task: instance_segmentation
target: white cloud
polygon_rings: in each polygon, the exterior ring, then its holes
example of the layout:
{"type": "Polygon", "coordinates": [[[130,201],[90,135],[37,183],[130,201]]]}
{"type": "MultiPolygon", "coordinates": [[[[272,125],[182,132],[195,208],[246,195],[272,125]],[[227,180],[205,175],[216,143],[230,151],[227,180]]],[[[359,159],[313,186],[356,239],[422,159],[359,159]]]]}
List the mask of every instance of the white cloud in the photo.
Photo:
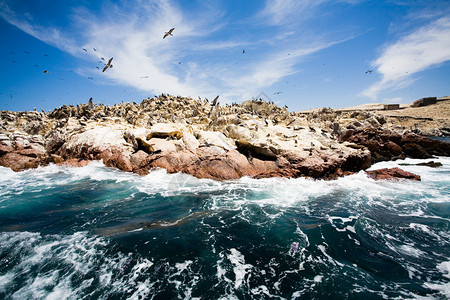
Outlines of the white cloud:
{"type": "Polygon", "coordinates": [[[296,22],[306,19],[312,15],[311,10],[327,0],[267,0],[264,8],[260,14],[262,18],[269,18],[269,23],[273,25],[284,25],[289,23],[296,22]]]}
{"type": "MultiPolygon", "coordinates": [[[[98,82],[103,78],[119,84],[133,87],[145,91],[196,97],[214,97],[220,93],[222,103],[250,98],[284,78],[299,71],[298,65],[304,57],[340,42],[312,35],[300,37],[296,36],[294,31],[286,31],[271,38],[249,39],[244,37],[222,38],[217,32],[228,24],[220,18],[223,14],[220,9],[208,7],[206,12],[186,12],[167,1],[154,0],[145,2],[138,1],[122,6],[108,4],[102,11],[95,14],[83,7],[73,9],[69,28],[52,28],[32,24],[24,17],[17,16],[1,7],[2,16],[9,22],[31,35],[49,44],[59,48],[87,62],[89,66],[80,68],[76,71],[84,76],[95,76],[98,82]],[[113,56],[113,67],[103,73],[95,68],[102,57],[106,60],[113,56]],[[226,52],[236,47],[237,58],[232,61],[224,57],[226,52]],[[163,39],[164,33],[174,26],[173,36],[163,39]],[[245,46],[250,48],[252,55],[241,53],[245,46]],[[207,17],[200,19],[192,17],[193,13],[207,17]],[[86,53],[83,48],[89,49],[86,53]]],[[[297,1],[276,1],[273,21],[283,17],[283,9],[293,10],[289,6],[305,9],[310,6],[314,6],[317,1],[302,1],[300,7],[297,1]]]]}
{"type": "Polygon", "coordinates": [[[410,84],[415,80],[411,76],[416,73],[437,66],[446,61],[450,60],[450,17],[443,17],[427,25],[420,28],[391,45],[387,46],[384,50],[381,55],[373,64],[376,69],[382,76],[381,80],[377,82],[362,92],[362,95],[375,99],[381,91],[392,88],[401,88],[410,84]]]}

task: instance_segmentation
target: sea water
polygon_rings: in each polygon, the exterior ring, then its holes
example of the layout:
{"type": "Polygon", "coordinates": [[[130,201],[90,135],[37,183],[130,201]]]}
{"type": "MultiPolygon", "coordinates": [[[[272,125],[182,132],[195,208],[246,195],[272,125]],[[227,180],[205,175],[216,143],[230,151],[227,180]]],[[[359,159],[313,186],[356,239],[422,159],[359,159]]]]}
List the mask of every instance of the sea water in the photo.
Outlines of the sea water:
{"type": "MultiPolygon", "coordinates": [[[[163,170],[156,170],[143,177],[106,167],[100,162],[92,162],[87,167],[73,168],[53,165],[17,173],[0,166],[0,299],[343,299],[444,299],[450,297],[450,157],[433,159],[442,163],[443,167],[401,166],[404,170],[414,172],[422,177],[422,181],[375,181],[362,172],[332,181],[301,178],[242,179],[222,182],[196,178],[183,174],[168,174],[163,170]]],[[[372,169],[419,163],[423,160],[408,160],[375,164],[372,169]]]]}

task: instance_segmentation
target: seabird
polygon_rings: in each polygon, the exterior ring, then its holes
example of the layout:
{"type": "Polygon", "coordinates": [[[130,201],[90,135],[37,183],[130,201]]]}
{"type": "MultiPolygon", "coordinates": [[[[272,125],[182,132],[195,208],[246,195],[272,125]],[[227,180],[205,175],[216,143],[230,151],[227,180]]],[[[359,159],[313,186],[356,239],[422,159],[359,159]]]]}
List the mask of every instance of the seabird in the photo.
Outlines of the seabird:
{"type": "Polygon", "coordinates": [[[173,36],[172,33],[175,28],[171,28],[167,33],[166,31],[164,35],[163,38],[164,40],[166,37],[170,35],[171,36],[173,36]]]}
{"type": "Polygon", "coordinates": [[[368,70],[364,73],[366,74],[370,74],[374,71],[371,70],[368,70]]]}
{"type": "Polygon", "coordinates": [[[279,92],[275,92],[274,95],[281,94],[282,92],[280,90],[279,92]]]}
{"type": "Polygon", "coordinates": [[[44,69],[43,73],[49,74],[49,71],[45,70],[44,69]]]}
{"type": "Polygon", "coordinates": [[[247,52],[243,49],[242,52],[244,54],[247,52]]]}
{"type": "Polygon", "coordinates": [[[110,58],[108,62],[105,66],[102,72],[105,72],[108,68],[112,68],[113,66],[111,63],[113,59],[114,58],[110,58]]]}
{"type": "Polygon", "coordinates": [[[94,107],[93,99],[91,96],[88,103],[88,107],[91,111],[94,107]]]}
{"type": "Polygon", "coordinates": [[[219,97],[219,95],[215,97],[214,100],[213,100],[211,105],[214,106],[217,104],[217,101],[219,97]]]}
{"type": "Polygon", "coordinates": [[[93,49],[94,51],[98,51],[94,48],[93,49]]]}
{"type": "Polygon", "coordinates": [[[87,52],[87,49],[85,48],[82,49],[87,52]]]}

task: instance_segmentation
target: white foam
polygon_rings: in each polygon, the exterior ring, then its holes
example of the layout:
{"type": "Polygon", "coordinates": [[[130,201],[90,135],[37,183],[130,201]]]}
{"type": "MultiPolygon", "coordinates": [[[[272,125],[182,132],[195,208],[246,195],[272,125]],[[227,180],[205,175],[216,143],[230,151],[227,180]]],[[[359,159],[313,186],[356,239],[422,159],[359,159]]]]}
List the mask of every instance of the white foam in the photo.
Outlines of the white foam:
{"type": "Polygon", "coordinates": [[[437,269],[442,273],[443,273],[443,276],[450,279],[450,261],[446,261],[437,265],[437,269]]]}
{"type": "Polygon", "coordinates": [[[152,293],[153,282],[138,280],[139,276],[149,271],[154,263],[146,259],[138,259],[136,263],[131,264],[133,260],[131,254],[125,255],[118,253],[110,255],[106,252],[111,246],[106,239],[99,237],[90,237],[84,232],[79,232],[66,236],[59,235],[45,236],[36,233],[20,232],[0,233],[0,246],[3,251],[9,251],[11,255],[23,257],[20,261],[15,265],[1,278],[2,286],[7,292],[13,285],[13,281],[18,277],[24,277],[25,281],[20,289],[11,291],[10,297],[14,299],[68,299],[83,298],[93,286],[94,278],[98,278],[98,289],[108,287],[104,295],[133,292],[136,299],[146,297],[152,293]],[[125,266],[133,266],[130,272],[112,281],[112,274],[122,272],[125,266]],[[73,286],[73,278],[81,278],[87,276],[78,286],[73,286]],[[40,271],[43,267],[54,263],[54,268],[50,271],[40,271]]]}
{"type": "Polygon", "coordinates": [[[316,275],[314,278],[314,282],[317,283],[321,283],[323,279],[323,276],[321,275],[316,275]]]}
{"type": "Polygon", "coordinates": [[[234,288],[237,289],[242,285],[245,278],[245,276],[250,269],[251,271],[252,265],[248,264],[245,263],[245,259],[243,255],[237,250],[234,248],[232,248],[227,256],[230,261],[233,265],[233,270],[235,274],[235,279],[234,288]]]}
{"type": "Polygon", "coordinates": [[[422,251],[418,249],[413,247],[413,245],[403,245],[399,247],[399,250],[403,253],[412,256],[417,257],[417,258],[422,256],[426,254],[422,251]]]}
{"type": "Polygon", "coordinates": [[[438,291],[448,299],[450,299],[450,282],[440,283],[430,283],[428,282],[424,284],[424,286],[430,289],[438,291]]]}

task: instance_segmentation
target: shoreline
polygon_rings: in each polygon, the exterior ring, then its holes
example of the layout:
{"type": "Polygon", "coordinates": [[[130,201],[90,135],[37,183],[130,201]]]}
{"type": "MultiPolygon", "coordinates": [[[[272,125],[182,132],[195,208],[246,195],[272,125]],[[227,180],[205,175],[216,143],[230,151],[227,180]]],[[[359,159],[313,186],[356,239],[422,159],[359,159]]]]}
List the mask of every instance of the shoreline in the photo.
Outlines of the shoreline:
{"type": "Polygon", "coordinates": [[[60,165],[81,166],[92,160],[103,160],[105,165],[145,176],[151,169],[164,168],[169,173],[182,172],[196,177],[220,180],[236,179],[246,176],[254,178],[283,177],[293,178],[302,177],[333,179],[367,169],[375,162],[404,158],[431,158],[435,156],[450,156],[450,144],[424,137],[424,134],[445,135],[450,125],[447,121],[450,101],[443,101],[428,107],[426,111],[438,110],[444,113],[444,118],[430,118],[423,108],[382,111],[352,110],[347,111],[324,108],[307,113],[301,112],[290,112],[271,103],[254,100],[236,104],[222,106],[218,103],[212,104],[205,100],[162,95],[139,103],[124,103],[111,106],[88,104],[60,107],[49,113],[0,111],[1,120],[0,141],[0,165],[18,171],[54,163],[60,165]]]}

